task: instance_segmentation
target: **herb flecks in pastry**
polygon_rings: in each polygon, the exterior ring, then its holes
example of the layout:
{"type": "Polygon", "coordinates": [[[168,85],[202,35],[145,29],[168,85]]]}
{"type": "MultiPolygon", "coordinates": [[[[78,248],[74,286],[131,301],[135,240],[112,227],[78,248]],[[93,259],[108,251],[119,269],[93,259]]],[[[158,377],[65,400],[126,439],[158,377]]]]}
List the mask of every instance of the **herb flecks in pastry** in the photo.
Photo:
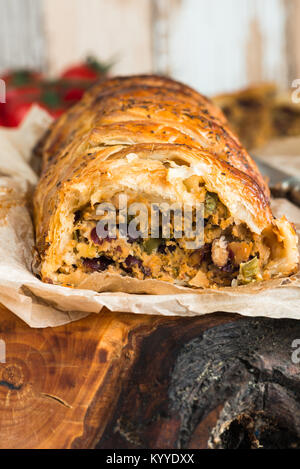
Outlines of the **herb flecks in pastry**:
{"type": "Polygon", "coordinates": [[[269,206],[269,190],[253,161],[229,129],[222,112],[208,100],[188,87],[166,78],[151,76],[118,77],[98,84],[86,93],[81,101],[55,122],[39,148],[43,156],[43,173],[34,198],[37,246],[41,261],[40,270],[42,280],[75,287],[96,273],[100,274],[92,287],[101,290],[102,275],[116,274],[140,280],[154,279],[182,286],[206,288],[250,283],[295,273],[298,263],[297,237],[292,226],[285,218],[274,219],[269,206]],[[170,237],[122,237],[117,213],[116,235],[102,238],[97,235],[97,207],[104,202],[115,205],[119,194],[124,194],[131,203],[142,203],[149,207],[152,203],[187,204],[195,207],[199,203],[204,205],[204,244],[198,249],[189,249],[186,236],[175,237],[174,219],[170,221],[170,237]]]}

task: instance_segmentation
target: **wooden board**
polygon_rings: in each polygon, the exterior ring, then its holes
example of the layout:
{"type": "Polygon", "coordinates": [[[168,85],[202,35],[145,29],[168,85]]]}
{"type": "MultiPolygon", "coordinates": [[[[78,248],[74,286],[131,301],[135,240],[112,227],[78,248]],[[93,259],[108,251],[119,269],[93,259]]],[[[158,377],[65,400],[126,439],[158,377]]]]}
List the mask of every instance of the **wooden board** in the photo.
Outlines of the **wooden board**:
{"type": "MultiPolygon", "coordinates": [[[[107,311],[98,315],[93,314],[89,317],[62,327],[42,329],[31,329],[8,311],[2,308],[0,312],[0,338],[6,342],[6,364],[0,364],[0,448],[68,448],[74,446],[84,448],[93,447],[102,435],[108,423],[121,391],[122,381],[136,358],[138,351],[137,347],[141,337],[145,337],[162,324],[171,325],[178,323],[178,319],[111,313],[107,311]]],[[[190,323],[191,319],[179,321],[183,323],[190,323]]],[[[210,316],[204,323],[213,321],[210,316]]],[[[230,320],[229,316],[221,321],[230,320]]]]}
{"type": "MultiPolygon", "coordinates": [[[[6,363],[0,363],[0,448],[141,448],[207,447],[213,431],[216,439],[224,431],[219,430],[226,408],[228,421],[234,421],[234,411],[240,412],[244,419],[240,432],[251,424],[251,415],[257,410],[254,404],[260,399],[259,390],[267,383],[274,402],[279,402],[276,413],[276,404],[269,411],[280,420],[286,436],[288,427],[289,443],[298,444],[300,415],[299,404],[300,381],[299,365],[293,365],[290,358],[292,338],[300,337],[300,322],[286,321],[243,319],[238,315],[218,313],[196,318],[173,318],[104,312],[58,328],[31,329],[3,307],[0,312],[0,339],[6,343],[6,363]],[[234,398],[240,389],[245,390],[239,402],[234,407],[234,398]],[[287,413],[283,403],[291,410],[294,421],[287,413]],[[278,387],[283,391],[277,395],[278,387]],[[251,365],[256,371],[251,373],[251,365]],[[253,395],[248,391],[254,389],[253,395]],[[267,335],[269,339],[261,339],[267,335]]],[[[227,436],[224,446],[236,444],[227,436]]],[[[238,433],[237,440],[244,441],[238,433]]],[[[235,425],[231,433],[235,436],[235,425]]]]}
{"type": "Polygon", "coordinates": [[[0,0],[0,38],[1,44],[0,71],[12,67],[34,67],[45,71],[53,76],[71,63],[80,60],[91,53],[103,60],[116,59],[115,74],[129,74],[147,72],[170,74],[207,94],[229,91],[263,80],[271,80],[287,88],[294,79],[299,77],[300,61],[298,52],[299,40],[300,0],[109,0],[0,0]]]}
{"type": "MultiPolygon", "coordinates": [[[[222,92],[227,92],[265,80],[275,81],[279,86],[288,87],[288,59],[290,52],[286,46],[287,35],[286,24],[290,19],[287,15],[286,4],[281,0],[181,0],[154,0],[158,10],[157,20],[159,27],[156,34],[156,41],[163,51],[154,55],[154,63],[162,73],[168,72],[177,79],[187,83],[207,95],[212,95],[222,92]]],[[[296,61],[295,53],[292,60],[296,61]]]]}
{"type": "Polygon", "coordinates": [[[46,67],[45,46],[45,37],[43,27],[43,2],[39,0],[0,0],[0,42],[1,46],[0,63],[0,68],[1,72],[5,71],[10,68],[31,68],[39,70],[46,67]]]}
{"type": "Polygon", "coordinates": [[[53,75],[61,72],[64,67],[84,59],[88,55],[94,55],[104,61],[114,61],[115,65],[113,70],[115,74],[133,74],[151,71],[152,65],[151,34],[151,2],[145,0],[43,0],[44,8],[44,25],[46,41],[45,52],[47,59],[48,71],[53,75]]]}

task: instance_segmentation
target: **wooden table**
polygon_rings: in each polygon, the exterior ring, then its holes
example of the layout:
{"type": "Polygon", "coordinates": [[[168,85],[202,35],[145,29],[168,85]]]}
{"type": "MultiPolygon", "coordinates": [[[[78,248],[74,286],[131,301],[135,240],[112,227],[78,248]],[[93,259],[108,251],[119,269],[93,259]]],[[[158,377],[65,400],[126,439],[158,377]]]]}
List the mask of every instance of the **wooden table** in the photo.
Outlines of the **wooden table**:
{"type": "Polygon", "coordinates": [[[291,361],[291,342],[300,337],[300,322],[289,320],[253,319],[231,314],[217,313],[195,318],[173,318],[104,312],[58,328],[32,329],[1,306],[0,313],[0,338],[6,342],[6,363],[0,364],[0,448],[155,448],[258,447],[300,447],[300,365],[291,361]]]}

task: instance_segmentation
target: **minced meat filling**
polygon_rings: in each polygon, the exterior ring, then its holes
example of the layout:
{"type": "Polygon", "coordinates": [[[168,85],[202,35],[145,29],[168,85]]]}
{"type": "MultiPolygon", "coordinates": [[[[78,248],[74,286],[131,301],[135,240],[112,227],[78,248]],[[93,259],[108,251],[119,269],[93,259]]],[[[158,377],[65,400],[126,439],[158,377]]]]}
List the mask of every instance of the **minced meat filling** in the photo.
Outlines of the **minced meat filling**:
{"type": "Polygon", "coordinates": [[[170,231],[171,235],[170,239],[158,238],[145,238],[131,239],[128,235],[126,239],[118,237],[118,228],[115,238],[99,238],[96,231],[97,220],[95,207],[86,207],[75,213],[74,219],[72,264],[64,264],[59,273],[70,273],[79,268],[87,272],[106,272],[129,276],[139,279],[145,279],[150,278],[198,287],[219,286],[228,286],[234,284],[247,283],[260,278],[261,268],[267,263],[270,253],[269,248],[261,242],[260,237],[250,232],[244,223],[236,225],[228,210],[218,198],[217,194],[206,191],[205,198],[204,221],[204,245],[199,249],[195,250],[187,249],[185,238],[172,238],[172,226],[170,231]]]}

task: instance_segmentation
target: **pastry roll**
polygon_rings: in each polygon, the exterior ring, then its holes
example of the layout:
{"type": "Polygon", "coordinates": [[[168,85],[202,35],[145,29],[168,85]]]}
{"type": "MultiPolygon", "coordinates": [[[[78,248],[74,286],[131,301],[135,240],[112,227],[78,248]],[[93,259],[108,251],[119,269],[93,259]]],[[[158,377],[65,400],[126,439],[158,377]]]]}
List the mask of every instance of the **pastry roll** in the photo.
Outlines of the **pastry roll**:
{"type": "Polygon", "coordinates": [[[289,275],[297,270],[298,260],[297,237],[293,227],[285,218],[274,219],[269,204],[269,189],[252,159],[229,128],[222,112],[206,98],[190,88],[171,79],[155,76],[133,76],[115,78],[98,83],[85,94],[82,100],[57,120],[47,133],[39,147],[43,160],[42,174],[34,196],[34,211],[39,273],[43,281],[71,287],[90,286],[97,291],[104,291],[109,278],[118,278],[119,289],[126,291],[129,279],[134,280],[129,291],[142,291],[148,280],[184,287],[203,288],[229,287],[289,275]],[[144,219],[150,227],[153,214],[152,207],[164,204],[190,208],[191,226],[196,227],[192,234],[184,231],[178,236],[175,213],[170,213],[166,237],[161,215],[157,219],[158,227],[155,236],[148,229],[139,237],[131,237],[129,226],[133,218],[131,208],[137,204],[146,208],[144,219]],[[114,207],[115,230],[103,236],[99,233],[99,223],[104,221],[103,208],[104,204],[114,207]],[[201,244],[190,243],[197,237],[197,213],[195,207],[201,207],[201,244]],[[126,207],[119,205],[126,197],[126,207]]]}

